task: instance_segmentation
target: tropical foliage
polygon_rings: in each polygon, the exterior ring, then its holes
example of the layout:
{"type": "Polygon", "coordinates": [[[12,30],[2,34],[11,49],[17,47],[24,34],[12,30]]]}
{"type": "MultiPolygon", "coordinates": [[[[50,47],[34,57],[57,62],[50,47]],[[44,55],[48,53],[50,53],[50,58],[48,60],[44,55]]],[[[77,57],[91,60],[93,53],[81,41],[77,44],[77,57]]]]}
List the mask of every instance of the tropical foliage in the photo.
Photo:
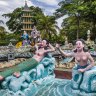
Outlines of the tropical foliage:
{"type": "Polygon", "coordinates": [[[56,26],[57,21],[56,23],[55,18],[54,16],[43,16],[45,15],[41,16],[39,14],[39,18],[37,27],[40,31],[41,30],[42,37],[45,38],[45,37],[51,41],[54,41],[55,37],[57,37],[57,33],[56,28],[59,29],[58,26],[56,26]]]}
{"type": "MultiPolygon", "coordinates": [[[[16,8],[12,13],[4,14],[2,16],[10,18],[9,19],[6,23],[8,27],[12,32],[17,33],[15,32],[20,33],[21,32],[22,24],[22,18],[23,10],[22,12],[23,8],[16,8]]],[[[37,14],[43,14],[40,8],[36,7],[32,7],[34,6],[30,7],[30,8],[32,15],[32,19],[34,22],[35,25],[36,23],[36,19],[38,22],[37,18],[35,18],[37,14]]]]}
{"type": "Polygon", "coordinates": [[[59,18],[65,15],[69,15],[67,17],[67,19],[64,19],[62,25],[64,33],[66,33],[66,34],[69,38],[69,40],[73,40],[77,38],[82,38],[86,39],[86,33],[88,29],[91,30],[91,36],[93,39],[94,41],[96,33],[95,30],[96,32],[96,0],[64,0],[66,1],[61,1],[59,4],[60,8],[57,9],[55,13],[56,17],[59,18]]]}
{"type": "MultiPolygon", "coordinates": [[[[34,23],[32,24],[36,26],[38,30],[40,30],[42,37],[45,38],[46,36],[46,39],[49,39],[54,41],[54,38],[58,35],[56,33],[56,29],[54,29],[59,27],[56,26],[55,17],[53,16],[45,16],[41,9],[39,7],[35,7],[31,6],[30,8],[32,17],[31,20],[32,22],[34,23]]],[[[6,23],[9,29],[16,34],[20,34],[21,32],[22,25],[21,21],[21,17],[23,13],[22,8],[16,8],[12,13],[4,14],[2,15],[9,18],[9,22],[8,20],[7,23],[6,23]]]]}
{"type": "MultiPolygon", "coordinates": [[[[30,8],[32,17],[31,20],[38,30],[41,32],[42,38],[45,38],[53,42],[64,42],[65,38],[65,36],[67,36],[69,41],[75,40],[79,38],[82,38],[86,40],[87,36],[87,30],[90,30],[91,32],[91,39],[94,40],[96,39],[96,20],[96,0],[62,0],[59,4],[58,3],[59,7],[56,11],[53,16],[45,16],[42,10],[38,7],[31,6],[30,8]],[[68,18],[64,19],[63,20],[62,25],[62,29],[60,30],[56,24],[57,24],[56,19],[58,18],[62,18],[60,17],[65,16],[68,18]],[[58,30],[60,31],[58,35],[57,33],[57,29],[58,30]]],[[[4,17],[8,17],[9,19],[6,23],[9,29],[13,32],[15,33],[6,36],[7,40],[10,36],[11,39],[13,35],[16,38],[14,39],[20,40],[20,36],[22,25],[21,23],[22,19],[21,17],[23,13],[22,9],[24,8],[16,8],[12,13],[4,14],[3,15],[4,17]]],[[[6,29],[0,28],[0,34],[6,29]]],[[[0,23],[3,23],[1,20],[0,23]]],[[[6,38],[4,37],[0,37],[1,38],[6,38]]]]}

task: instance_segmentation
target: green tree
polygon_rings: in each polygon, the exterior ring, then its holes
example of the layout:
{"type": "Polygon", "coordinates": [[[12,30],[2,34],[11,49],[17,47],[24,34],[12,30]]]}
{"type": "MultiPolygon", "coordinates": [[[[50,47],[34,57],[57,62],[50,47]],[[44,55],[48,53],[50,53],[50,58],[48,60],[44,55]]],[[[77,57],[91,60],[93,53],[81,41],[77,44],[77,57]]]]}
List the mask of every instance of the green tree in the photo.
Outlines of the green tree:
{"type": "Polygon", "coordinates": [[[2,26],[0,26],[0,33],[4,33],[5,32],[5,28],[2,26]]]}
{"type": "Polygon", "coordinates": [[[39,15],[38,19],[39,18],[37,27],[40,31],[41,30],[42,37],[45,38],[46,38],[52,41],[57,37],[57,33],[56,28],[59,29],[57,25],[56,27],[56,23],[55,18],[54,16],[48,16],[40,15],[42,16],[39,15]]]}
{"type": "Polygon", "coordinates": [[[4,27],[2,26],[0,26],[0,45],[4,45],[7,44],[6,37],[7,33],[6,35],[6,31],[4,27]]]}
{"type": "Polygon", "coordinates": [[[33,25],[37,26],[38,24],[38,20],[42,17],[40,16],[44,16],[44,14],[42,10],[40,9],[42,8],[31,6],[30,9],[32,10],[31,15],[32,15],[32,19],[31,19],[33,23],[33,25]]]}
{"type": "Polygon", "coordinates": [[[81,7],[83,3],[82,0],[73,0],[70,2],[69,2],[65,0],[66,1],[63,1],[59,3],[60,7],[61,8],[57,9],[55,14],[58,18],[58,16],[61,17],[63,15],[68,15],[68,19],[70,16],[71,18],[74,17],[77,27],[74,28],[78,28],[77,29],[76,35],[77,34],[76,36],[78,40],[79,36],[78,34],[79,34],[80,20],[80,7],[81,7]],[[61,14],[62,14],[62,15],[61,16],[61,14]]]}
{"type": "MultiPolygon", "coordinates": [[[[1,40],[3,36],[4,37],[6,29],[5,31],[5,28],[2,26],[0,26],[0,38],[1,40]]],[[[3,20],[0,20],[0,24],[4,24],[3,20]]]]}
{"type": "MultiPolygon", "coordinates": [[[[37,30],[40,30],[42,37],[44,38],[51,39],[49,40],[54,41],[55,38],[56,40],[57,33],[56,32],[56,28],[59,28],[56,26],[55,17],[53,16],[45,16],[41,9],[38,7],[31,6],[30,8],[32,17],[31,20],[33,22],[33,26],[34,24],[37,28],[37,30]]],[[[22,30],[20,30],[22,27],[21,20],[22,12],[22,8],[16,8],[12,13],[4,14],[3,15],[3,16],[8,17],[9,17],[9,21],[6,22],[8,23],[6,23],[9,29],[15,33],[15,35],[17,31],[19,33],[17,35],[21,33],[20,31],[22,30]]]]}
{"type": "Polygon", "coordinates": [[[79,38],[82,36],[83,36],[85,40],[85,32],[89,29],[91,29],[92,33],[92,38],[95,39],[96,29],[96,0],[68,0],[71,2],[69,2],[66,0],[59,3],[60,8],[57,9],[55,14],[57,18],[58,18],[67,14],[68,16],[69,17],[65,20],[64,20],[63,24],[63,28],[68,31],[67,35],[68,33],[71,39],[71,35],[74,34],[75,34],[75,38],[73,39],[76,39],[76,37],[79,38]],[[77,33],[76,31],[77,29],[77,33]]]}
{"type": "Polygon", "coordinates": [[[1,15],[5,17],[5,18],[8,17],[9,19],[6,23],[7,27],[8,25],[9,30],[13,32],[17,32],[22,28],[21,21],[22,12],[22,8],[17,8],[11,13],[1,15]]]}
{"type": "MultiPolygon", "coordinates": [[[[15,33],[17,32],[20,33],[21,32],[22,24],[22,18],[21,18],[23,13],[22,9],[24,8],[16,8],[12,13],[4,14],[2,16],[10,18],[9,19],[6,23],[9,29],[10,30],[15,33]]],[[[30,8],[32,16],[32,19],[30,19],[34,22],[35,26],[37,24],[36,21],[38,21],[38,18],[35,18],[38,13],[39,15],[44,13],[42,11],[40,8],[31,6],[30,8]]]]}
{"type": "Polygon", "coordinates": [[[95,38],[96,34],[96,0],[87,0],[89,1],[85,0],[84,1],[83,7],[81,7],[82,13],[83,14],[81,14],[84,20],[90,24],[89,30],[90,28],[91,31],[91,39],[93,39],[93,41],[96,37],[95,38]]]}

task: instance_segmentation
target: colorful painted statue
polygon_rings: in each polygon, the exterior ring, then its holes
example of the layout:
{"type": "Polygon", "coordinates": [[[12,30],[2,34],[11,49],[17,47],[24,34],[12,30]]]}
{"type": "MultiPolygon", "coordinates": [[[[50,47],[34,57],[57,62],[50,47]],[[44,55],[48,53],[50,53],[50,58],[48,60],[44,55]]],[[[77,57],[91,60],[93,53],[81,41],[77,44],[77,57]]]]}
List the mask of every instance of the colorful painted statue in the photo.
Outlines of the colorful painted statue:
{"type": "Polygon", "coordinates": [[[79,72],[78,73],[77,66],[74,66],[73,70],[72,71],[72,78],[71,80],[65,79],[61,79],[55,78],[54,70],[55,66],[55,59],[52,57],[48,56],[43,59],[36,68],[29,70],[31,71],[22,72],[21,76],[19,78],[13,77],[15,76],[10,76],[6,78],[4,82],[2,84],[2,88],[4,88],[0,90],[0,96],[6,96],[4,95],[11,96],[96,96],[96,67],[94,67],[87,71],[83,74],[79,72]]]}
{"type": "Polygon", "coordinates": [[[83,40],[77,40],[75,46],[75,50],[73,52],[67,53],[62,50],[58,44],[56,44],[56,46],[62,54],[66,57],[74,57],[75,59],[76,65],[77,63],[77,68],[78,72],[84,73],[86,71],[90,69],[94,66],[94,60],[88,51],[86,51],[84,47],[84,43],[83,40]],[[89,62],[90,62],[90,63],[89,64],[89,62]]]}
{"type": "Polygon", "coordinates": [[[38,32],[37,30],[35,26],[34,26],[31,33],[32,43],[34,43],[34,45],[42,40],[41,37],[39,30],[38,32]]]}
{"type": "MultiPolygon", "coordinates": [[[[3,83],[2,84],[1,83],[2,87],[0,90],[0,96],[96,96],[96,67],[93,66],[93,62],[94,62],[92,58],[89,57],[89,59],[91,59],[90,62],[87,62],[88,64],[89,65],[85,66],[86,62],[87,59],[81,58],[82,59],[76,58],[75,57],[77,65],[72,69],[72,80],[64,79],[55,78],[54,70],[55,66],[55,59],[48,54],[48,56],[47,56],[41,60],[40,58],[40,54],[42,56],[40,53],[42,52],[40,48],[40,52],[39,55],[37,51],[36,55],[37,54],[35,57],[39,57],[37,60],[37,61],[39,60],[40,61],[35,68],[32,69],[28,71],[24,72],[22,72],[20,77],[17,78],[12,76],[7,77],[3,83]],[[78,61],[80,64],[78,67],[78,61]],[[83,66],[81,65],[82,63],[84,64],[83,66]],[[82,62],[80,62],[81,59],[82,62]],[[83,60],[85,61],[82,61],[83,60]]],[[[82,42],[78,41],[76,46],[77,48],[76,52],[80,52],[83,47],[82,42]]],[[[86,57],[86,54],[89,56],[91,56],[87,54],[89,53],[83,54],[76,54],[79,55],[83,55],[83,57],[86,57]]],[[[44,45],[45,44],[44,42],[46,41],[43,41],[44,45]]],[[[28,64],[27,61],[26,64],[28,64]]],[[[43,51],[45,51],[44,49],[43,51]]]]}
{"type": "Polygon", "coordinates": [[[29,43],[29,36],[25,30],[22,36],[21,36],[23,39],[23,46],[30,44],[29,43]]]}
{"type": "MultiPolygon", "coordinates": [[[[14,76],[13,75],[6,78],[4,82],[3,81],[2,86],[5,90],[6,88],[13,92],[16,92],[14,94],[19,91],[23,90],[25,93],[26,94],[26,90],[30,87],[31,89],[33,85],[34,86],[35,85],[31,82],[35,82],[37,80],[41,79],[42,77],[42,79],[47,76],[51,76],[49,75],[53,76],[54,75],[54,71],[53,71],[55,67],[55,59],[53,57],[49,56],[46,57],[39,63],[37,67],[28,71],[22,72],[20,77],[17,78],[14,76]]],[[[38,84],[41,82],[37,82],[38,84]]],[[[24,95],[26,96],[28,95],[24,95]]]]}
{"type": "Polygon", "coordinates": [[[10,76],[13,72],[14,76],[19,77],[20,76],[20,72],[25,71],[27,71],[31,69],[32,68],[36,67],[41,60],[45,57],[46,54],[47,56],[47,53],[55,51],[54,47],[49,43],[45,40],[41,40],[43,41],[37,45],[36,51],[34,56],[27,61],[27,60],[24,62],[22,62],[16,66],[12,68],[8,68],[7,70],[4,70],[0,72],[0,80],[2,80],[8,76],[10,76]],[[48,47],[48,49],[45,48],[48,47]]]}

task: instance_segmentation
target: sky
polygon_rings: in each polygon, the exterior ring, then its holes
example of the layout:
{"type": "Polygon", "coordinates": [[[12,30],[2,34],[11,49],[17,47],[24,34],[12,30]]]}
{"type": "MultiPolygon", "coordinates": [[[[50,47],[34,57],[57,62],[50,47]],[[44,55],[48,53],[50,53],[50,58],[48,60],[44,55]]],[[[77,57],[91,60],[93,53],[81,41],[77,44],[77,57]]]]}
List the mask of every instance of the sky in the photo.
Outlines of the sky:
{"type": "MultiPolygon", "coordinates": [[[[63,0],[26,0],[29,7],[32,6],[36,6],[37,8],[37,6],[41,8],[43,11],[45,15],[52,15],[59,6],[58,5],[59,2],[63,0]]],[[[2,17],[2,14],[9,13],[11,12],[18,7],[20,7],[20,8],[24,6],[25,4],[25,0],[0,0],[0,20],[3,20],[5,22],[9,19],[7,18],[2,17]]],[[[61,28],[62,19],[66,17],[63,17],[57,20],[58,23],[58,26],[61,28]]],[[[6,26],[5,24],[4,26],[6,26]]]]}

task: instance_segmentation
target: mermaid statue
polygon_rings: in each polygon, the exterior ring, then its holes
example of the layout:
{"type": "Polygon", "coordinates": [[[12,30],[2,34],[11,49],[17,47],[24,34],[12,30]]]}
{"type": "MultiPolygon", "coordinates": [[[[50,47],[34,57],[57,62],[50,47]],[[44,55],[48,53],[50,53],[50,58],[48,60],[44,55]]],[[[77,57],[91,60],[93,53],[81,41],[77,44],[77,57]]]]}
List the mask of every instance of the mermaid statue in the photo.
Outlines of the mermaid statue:
{"type": "Polygon", "coordinates": [[[20,64],[19,64],[13,68],[10,68],[1,72],[0,73],[0,80],[2,80],[6,77],[12,74],[13,72],[14,74],[12,75],[16,75],[14,76],[19,77],[20,76],[20,72],[25,71],[27,71],[31,69],[32,68],[36,67],[40,61],[44,58],[45,55],[49,52],[55,51],[54,47],[49,43],[45,40],[42,40],[42,42],[37,44],[36,46],[36,50],[35,54],[30,60],[23,62],[20,64]],[[45,48],[49,47],[48,48],[48,49],[45,48]],[[41,47],[38,47],[39,46],[41,47]]]}
{"type": "MultiPolygon", "coordinates": [[[[68,56],[72,54],[76,54],[75,55],[71,55],[76,59],[76,65],[73,67],[72,72],[72,80],[64,79],[55,78],[54,70],[55,66],[55,59],[51,56],[49,52],[51,52],[55,50],[54,47],[49,44],[48,45],[51,48],[49,49],[44,49],[41,51],[40,51],[43,48],[44,44],[47,45],[45,39],[43,42],[42,40],[42,44],[38,44],[40,45],[40,49],[38,47],[37,50],[39,50],[35,53],[38,54],[39,51],[41,53],[37,55],[32,56],[35,57],[32,59],[35,59],[38,64],[34,63],[36,64],[36,66],[29,68],[31,69],[21,71],[19,70],[22,73],[17,73],[13,75],[7,76],[3,82],[1,84],[0,96],[37,96],[96,96],[96,67],[94,67],[94,61],[93,59],[88,52],[86,52],[83,50],[84,48],[82,41],[78,40],[76,43],[76,50],[74,50],[74,53],[67,53],[63,52],[60,48],[59,50],[64,56],[68,56]],[[37,60],[37,57],[42,56],[41,54],[43,51],[44,51],[44,56],[42,59],[38,58],[37,60]],[[47,51],[47,54],[45,54],[46,53],[47,51]],[[36,57],[36,60],[35,58],[36,57]]],[[[59,46],[57,43],[56,47],[58,48],[59,46]]],[[[27,64],[29,64],[25,62],[26,61],[23,61],[27,64]]],[[[29,59],[28,61],[30,61],[29,59]]]]}

